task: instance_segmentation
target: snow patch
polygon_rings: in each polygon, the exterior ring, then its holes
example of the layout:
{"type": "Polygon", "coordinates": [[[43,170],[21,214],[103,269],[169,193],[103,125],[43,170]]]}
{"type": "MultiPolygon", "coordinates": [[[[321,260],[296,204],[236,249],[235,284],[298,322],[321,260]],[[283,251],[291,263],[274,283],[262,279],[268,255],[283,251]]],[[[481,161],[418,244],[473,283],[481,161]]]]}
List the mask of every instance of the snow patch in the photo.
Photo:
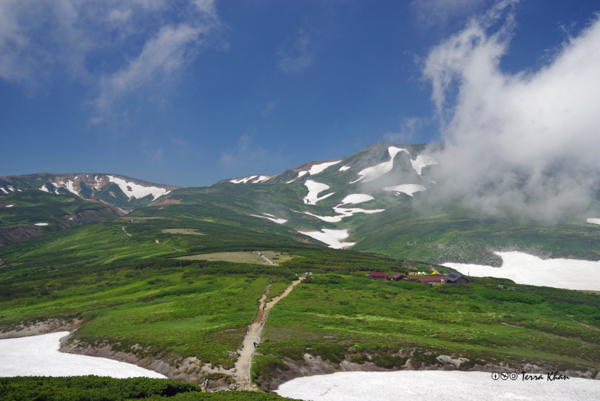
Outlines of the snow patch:
{"type": "Polygon", "coordinates": [[[5,194],[9,194],[9,192],[6,192],[8,191],[4,188],[0,188],[0,190],[2,190],[5,194]]]}
{"type": "Polygon", "coordinates": [[[370,195],[366,194],[351,194],[347,196],[341,201],[342,206],[343,205],[348,204],[357,204],[369,201],[374,199],[374,197],[370,195]]]}
{"type": "Polygon", "coordinates": [[[49,193],[49,190],[45,187],[47,186],[43,185],[39,188],[39,190],[49,193]]]}
{"type": "Polygon", "coordinates": [[[600,218],[589,218],[585,221],[588,223],[595,224],[599,224],[600,226],[600,218]]]}
{"type": "Polygon", "coordinates": [[[276,216],[265,213],[262,214],[264,215],[256,215],[252,214],[249,216],[257,217],[270,220],[278,224],[283,224],[287,222],[288,220],[283,219],[279,218],[276,216]]]}
{"type": "Polygon", "coordinates": [[[414,184],[402,184],[404,185],[400,185],[389,187],[385,187],[382,189],[388,192],[394,192],[397,197],[400,193],[404,193],[412,197],[415,192],[422,191],[426,190],[426,187],[420,185],[414,184]]]}
{"type": "Polygon", "coordinates": [[[14,188],[12,186],[8,186],[9,191],[14,192],[14,188]]]}
{"type": "Polygon", "coordinates": [[[36,223],[33,225],[38,226],[47,226],[50,224],[46,222],[42,222],[40,223],[36,223]]]}
{"type": "Polygon", "coordinates": [[[271,178],[270,176],[262,175],[255,180],[251,183],[260,183],[265,181],[271,178]]]}
{"type": "MultiPolygon", "coordinates": [[[[63,188],[74,194],[78,196],[80,196],[78,192],[77,192],[73,186],[74,182],[70,180],[66,182],[62,181],[58,181],[57,183],[53,182],[51,183],[57,188],[63,188]]],[[[58,193],[58,191],[55,192],[58,193]]]]}
{"type": "Polygon", "coordinates": [[[116,378],[144,377],[155,378],[167,378],[161,374],[139,367],[135,365],[103,358],[65,353],[59,352],[60,344],[59,340],[70,332],[58,332],[30,337],[0,340],[0,377],[33,376],[48,376],[57,377],[90,375],[105,376],[116,378]]]}
{"type": "Polygon", "coordinates": [[[308,173],[308,171],[302,171],[298,173],[298,178],[300,178],[308,173]]]}
{"type": "Polygon", "coordinates": [[[433,165],[437,165],[439,164],[435,159],[430,156],[426,155],[418,155],[416,159],[414,160],[410,160],[412,166],[419,176],[421,176],[422,170],[424,168],[433,165]]]}
{"type": "Polygon", "coordinates": [[[329,167],[336,164],[340,163],[342,160],[337,160],[339,161],[327,162],[313,165],[308,172],[310,175],[314,175],[320,173],[329,167]]]}
{"type": "Polygon", "coordinates": [[[490,372],[437,371],[359,372],[340,372],[332,374],[301,377],[281,384],[276,392],[280,396],[303,400],[322,401],[354,401],[377,400],[412,401],[445,400],[450,401],[515,400],[543,401],[548,400],[585,400],[600,399],[600,386],[597,380],[577,378],[556,382],[549,382],[545,379],[523,381],[520,372],[517,380],[492,380],[490,372]]]}
{"type": "Polygon", "coordinates": [[[339,215],[335,216],[321,216],[317,215],[307,212],[301,212],[303,213],[320,219],[324,221],[333,223],[338,222],[347,217],[350,217],[357,213],[361,213],[370,214],[379,213],[385,211],[385,209],[369,209],[371,210],[356,208],[340,208],[341,204],[337,206],[332,209],[339,215]]]}
{"type": "Polygon", "coordinates": [[[325,243],[329,245],[330,248],[339,249],[343,249],[348,248],[354,245],[356,243],[344,242],[341,241],[349,236],[348,230],[321,229],[321,231],[307,232],[297,231],[300,233],[311,237],[325,243]]]}
{"type": "Polygon", "coordinates": [[[152,186],[145,186],[134,183],[111,175],[107,175],[109,181],[117,184],[125,195],[139,199],[143,198],[151,194],[154,200],[161,196],[166,195],[171,192],[163,188],[152,186]]]}
{"type": "Polygon", "coordinates": [[[360,181],[367,182],[372,181],[378,178],[387,173],[393,169],[393,161],[396,154],[400,152],[404,152],[410,154],[406,149],[391,146],[387,149],[390,156],[390,160],[368,168],[362,170],[357,174],[361,177],[351,182],[348,184],[352,184],[360,181]]]}
{"type": "Polygon", "coordinates": [[[503,259],[503,265],[499,268],[481,265],[453,263],[447,263],[443,266],[450,267],[462,273],[477,277],[488,277],[507,278],[521,284],[579,290],[600,291],[600,262],[594,261],[567,259],[550,259],[544,260],[529,254],[518,252],[494,252],[503,259]]]}
{"type": "Polygon", "coordinates": [[[240,183],[244,183],[244,184],[253,179],[257,177],[256,175],[251,175],[253,176],[246,177],[230,180],[231,183],[239,184],[240,183]]]}
{"type": "Polygon", "coordinates": [[[330,193],[321,197],[317,197],[319,193],[326,190],[331,187],[326,184],[321,183],[311,180],[307,180],[304,185],[308,188],[309,192],[303,200],[305,204],[312,205],[316,205],[318,201],[322,200],[334,194],[335,192],[330,193]]]}
{"type": "Polygon", "coordinates": [[[341,168],[337,171],[345,171],[350,169],[350,166],[345,165],[346,166],[339,167],[341,168]]]}
{"type": "Polygon", "coordinates": [[[13,204],[12,204],[4,206],[7,208],[15,207],[14,206],[13,204]]]}

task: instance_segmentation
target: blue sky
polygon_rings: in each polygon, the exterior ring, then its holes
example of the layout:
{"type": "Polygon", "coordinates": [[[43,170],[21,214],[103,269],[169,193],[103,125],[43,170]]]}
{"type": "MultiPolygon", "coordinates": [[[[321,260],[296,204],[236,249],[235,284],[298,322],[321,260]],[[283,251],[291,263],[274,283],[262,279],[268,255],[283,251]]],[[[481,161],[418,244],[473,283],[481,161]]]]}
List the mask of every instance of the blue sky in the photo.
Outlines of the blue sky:
{"type": "MultiPolygon", "coordinates": [[[[596,20],[600,5],[593,1],[534,0],[497,2],[482,0],[363,1],[207,0],[0,0],[0,176],[47,172],[93,172],[122,174],[158,183],[186,186],[205,186],[225,178],[261,173],[273,175],[311,160],[324,160],[347,156],[375,142],[387,139],[397,143],[420,143],[444,140],[443,131],[455,113],[453,96],[445,95],[442,103],[432,90],[449,68],[440,73],[433,57],[452,37],[466,31],[469,21],[483,21],[495,6],[499,11],[483,27],[489,38],[499,31],[504,36],[498,69],[506,77],[531,75],[553,63],[558,53],[596,20]]],[[[460,94],[461,80],[453,83],[460,94]]]]}

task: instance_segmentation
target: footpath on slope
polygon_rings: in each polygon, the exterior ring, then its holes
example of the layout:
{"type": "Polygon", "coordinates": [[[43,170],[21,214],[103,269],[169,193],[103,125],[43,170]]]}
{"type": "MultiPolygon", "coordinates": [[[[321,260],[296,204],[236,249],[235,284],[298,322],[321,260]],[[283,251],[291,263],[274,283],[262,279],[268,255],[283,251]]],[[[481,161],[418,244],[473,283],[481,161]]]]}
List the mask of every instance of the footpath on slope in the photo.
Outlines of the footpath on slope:
{"type": "Polygon", "coordinates": [[[251,362],[255,351],[254,342],[259,343],[262,331],[270,310],[277,302],[288,295],[296,285],[300,283],[305,277],[301,276],[298,280],[293,282],[285,291],[267,303],[265,303],[270,287],[269,285],[259,300],[259,309],[242,343],[242,349],[235,365],[235,372],[234,377],[241,390],[257,391],[256,386],[252,383],[250,375],[251,362]]]}

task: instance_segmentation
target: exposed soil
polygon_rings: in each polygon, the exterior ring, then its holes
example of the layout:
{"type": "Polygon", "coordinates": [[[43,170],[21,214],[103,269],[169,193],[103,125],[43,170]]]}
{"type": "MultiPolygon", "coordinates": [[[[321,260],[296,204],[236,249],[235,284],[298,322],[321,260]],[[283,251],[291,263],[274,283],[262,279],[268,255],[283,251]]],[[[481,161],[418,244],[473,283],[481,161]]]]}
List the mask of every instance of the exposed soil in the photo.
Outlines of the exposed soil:
{"type": "Polygon", "coordinates": [[[72,331],[76,329],[81,325],[82,321],[78,319],[73,319],[70,321],[63,319],[53,319],[43,322],[38,322],[34,324],[20,324],[15,327],[4,328],[0,333],[0,339],[18,338],[38,335],[52,333],[62,331],[72,331]]]}
{"type": "Polygon", "coordinates": [[[0,246],[4,246],[14,242],[19,242],[24,241],[31,238],[39,237],[44,235],[44,231],[38,227],[34,227],[25,225],[15,227],[3,229],[0,233],[0,246]]]}
{"type": "Polygon", "coordinates": [[[270,290],[268,286],[267,289],[260,299],[258,311],[242,343],[242,349],[235,365],[235,372],[234,377],[240,388],[244,390],[257,391],[256,386],[252,383],[250,375],[251,363],[255,348],[254,343],[260,343],[261,334],[271,308],[281,299],[285,297],[292,291],[294,287],[302,281],[305,277],[300,277],[300,279],[294,282],[282,293],[266,304],[265,301],[270,290]]]}

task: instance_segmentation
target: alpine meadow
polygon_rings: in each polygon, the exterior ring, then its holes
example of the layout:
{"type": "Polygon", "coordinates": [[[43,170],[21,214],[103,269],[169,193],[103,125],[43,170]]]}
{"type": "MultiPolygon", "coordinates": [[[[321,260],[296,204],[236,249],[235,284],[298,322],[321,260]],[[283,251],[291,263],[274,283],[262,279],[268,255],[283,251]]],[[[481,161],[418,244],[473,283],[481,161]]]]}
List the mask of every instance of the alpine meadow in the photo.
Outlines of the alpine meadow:
{"type": "Polygon", "coordinates": [[[129,2],[0,0],[0,93],[2,148],[0,187],[0,398],[8,400],[399,400],[509,398],[595,399],[600,393],[600,137],[600,25],[598,9],[584,1],[558,5],[514,0],[416,0],[409,2],[263,2],[198,0],[129,2]]]}

